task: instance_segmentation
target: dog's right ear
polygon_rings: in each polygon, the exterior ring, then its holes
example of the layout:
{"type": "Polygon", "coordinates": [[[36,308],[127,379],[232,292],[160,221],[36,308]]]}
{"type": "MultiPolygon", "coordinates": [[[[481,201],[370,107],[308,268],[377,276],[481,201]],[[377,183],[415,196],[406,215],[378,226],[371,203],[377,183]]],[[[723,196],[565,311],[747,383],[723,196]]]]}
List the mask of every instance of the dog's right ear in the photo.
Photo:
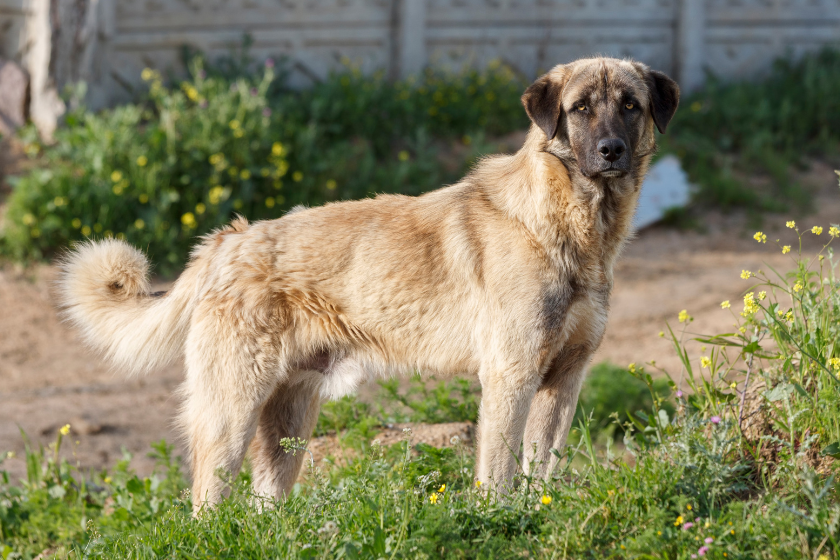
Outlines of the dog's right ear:
{"type": "Polygon", "coordinates": [[[530,86],[526,90],[520,99],[531,121],[544,131],[549,141],[556,135],[563,109],[562,104],[562,93],[565,82],[563,68],[559,67],[540,77],[530,86]]]}

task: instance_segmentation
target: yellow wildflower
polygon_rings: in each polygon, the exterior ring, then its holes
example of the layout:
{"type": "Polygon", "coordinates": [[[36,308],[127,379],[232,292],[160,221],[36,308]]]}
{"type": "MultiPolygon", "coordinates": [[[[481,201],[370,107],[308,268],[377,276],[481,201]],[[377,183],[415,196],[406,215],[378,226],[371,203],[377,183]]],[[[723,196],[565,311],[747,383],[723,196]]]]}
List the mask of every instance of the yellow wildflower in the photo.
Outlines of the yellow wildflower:
{"type": "Polygon", "coordinates": [[[240,173],[240,177],[242,180],[246,180],[250,179],[251,175],[251,172],[247,169],[243,169],[240,173]]]}
{"type": "Polygon", "coordinates": [[[337,186],[337,182],[334,179],[330,179],[326,181],[325,185],[328,190],[335,190],[337,186]]]}
{"type": "Polygon", "coordinates": [[[628,365],[628,369],[631,373],[635,373],[636,371],[636,365],[635,363],[631,363],[628,365]]]}
{"type": "Polygon", "coordinates": [[[795,229],[796,227],[796,225],[795,221],[787,221],[785,226],[791,229],[795,229]]]}
{"type": "Polygon", "coordinates": [[[758,295],[758,299],[759,301],[763,301],[766,297],[766,291],[760,291],[758,295]]]}
{"type": "Polygon", "coordinates": [[[432,504],[436,504],[438,501],[438,494],[436,493],[432,493],[429,499],[430,503],[432,504]]]}
{"type": "Polygon", "coordinates": [[[199,97],[197,90],[193,87],[188,87],[186,90],[186,94],[189,99],[193,101],[197,101],[199,97]]]}
{"type": "Polygon", "coordinates": [[[786,254],[790,252],[791,250],[791,246],[787,245],[785,246],[783,246],[782,251],[783,254],[786,254]]]}
{"type": "Polygon", "coordinates": [[[79,229],[81,226],[81,220],[78,218],[74,218],[71,223],[71,224],[75,229],[79,229]]]}
{"type": "Polygon", "coordinates": [[[785,320],[788,322],[792,322],[794,319],[793,311],[788,311],[785,316],[785,320]]]}
{"type": "Polygon", "coordinates": [[[475,483],[476,488],[480,488],[482,484],[483,483],[479,480],[476,480],[475,483]]]}
{"type": "Polygon", "coordinates": [[[186,213],[181,216],[181,222],[186,228],[191,229],[195,227],[197,223],[194,215],[191,211],[186,213]]]}
{"type": "Polygon", "coordinates": [[[678,319],[680,323],[683,323],[690,320],[691,318],[689,314],[688,314],[686,309],[680,311],[678,315],[678,319]]]}
{"type": "Polygon", "coordinates": [[[141,155],[136,160],[137,165],[140,167],[144,167],[148,162],[147,156],[141,155]]]}
{"type": "Polygon", "coordinates": [[[836,370],[840,370],[840,358],[836,357],[829,359],[828,362],[831,367],[836,370]]]}
{"type": "Polygon", "coordinates": [[[731,384],[730,382],[730,388],[734,390],[735,389],[737,388],[737,384],[736,382],[732,382],[731,384]]]}
{"type": "Polygon", "coordinates": [[[91,232],[91,228],[88,226],[86,225],[81,228],[81,232],[83,236],[90,236],[91,232]]]}
{"type": "Polygon", "coordinates": [[[552,497],[547,495],[543,495],[541,499],[541,503],[544,505],[549,505],[552,501],[552,497]]]}
{"type": "Polygon", "coordinates": [[[26,213],[22,216],[21,221],[22,219],[23,224],[28,226],[34,224],[36,220],[35,219],[34,215],[30,213],[26,213]]]}
{"type": "Polygon", "coordinates": [[[800,292],[803,288],[804,287],[802,283],[798,281],[797,281],[793,287],[794,292],[800,292]]]}
{"type": "Polygon", "coordinates": [[[828,232],[831,237],[836,237],[840,236],[840,229],[836,226],[831,226],[828,232]]]}
{"type": "Polygon", "coordinates": [[[135,220],[134,225],[136,229],[142,229],[145,227],[145,223],[143,219],[137,218],[139,219],[135,220]]]}
{"type": "Polygon", "coordinates": [[[709,368],[711,364],[709,357],[701,357],[700,363],[702,368],[709,368]]]}
{"type": "Polygon", "coordinates": [[[209,162],[210,164],[215,166],[222,162],[224,158],[223,154],[219,153],[215,153],[217,154],[212,154],[209,158],[209,162]]]}
{"type": "Polygon", "coordinates": [[[750,271],[746,270],[742,270],[740,277],[743,279],[747,279],[751,278],[753,274],[750,271]]]}
{"type": "Polygon", "coordinates": [[[821,226],[815,226],[811,228],[811,232],[815,234],[815,235],[819,235],[822,233],[823,229],[821,226]]]}
{"type": "Polygon", "coordinates": [[[760,310],[760,306],[755,302],[754,292],[750,292],[744,296],[744,310],[742,311],[741,316],[748,317],[754,314],[760,310]]]}
{"type": "Polygon", "coordinates": [[[62,427],[61,427],[59,431],[60,431],[61,435],[65,436],[69,434],[71,428],[70,424],[66,424],[62,427]]]}
{"type": "Polygon", "coordinates": [[[234,131],[240,128],[241,124],[239,120],[235,119],[234,119],[229,122],[229,127],[234,131]]]}
{"type": "Polygon", "coordinates": [[[683,523],[684,519],[681,515],[679,516],[678,516],[674,522],[674,525],[677,526],[681,525],[683,523]]]}
{"type": "Polygon", "coordinates": [[[275,205],[275,201],[273,197],[269,197],[265,199],[265,204],[267,208],[273,208],[275,205]]]}
{"type": "Polygon", "coordinates": [[[438,493],[444,493],[446,489],[446,484],[444,484],[438,489],[438,493]]]}
{"type": "Polygon", "coordinates": [[[148,195],[144,194],[140,194],[142,195],[139,195],[138,200],[139,202],[144,204],[148,202],[148,195]]]}
{"type": "Polygon", "coordinates": [[[767,237],[763,232],[759,231],[754,234],[753,238],[758,242],[762,243],[766,243],[767,237]]]}
{"type": "Polygon", "coordinates": [[[722,309],[727,309],[731,307],[730,301],[728,300],[722,301],[720,305],[722,309]]]}
{"type": "Polygon", "coordinates": [[[658,336],[661,338],[665,336],[665,335],[664,331],[659,331],[658,336]]]}
{"type": "Polygon", "coordinates": [[[689,503],[686,507],[688,511],[691,511],[692,509],[692,507],[689,503]]]}
{"type": "Polygon", "coordinates": [[[302,172],[300,171],[295,171],[292,175],[292,177],[293,181],[298,182],[302,181],[302,180],[304,176],[302,172]]]}
{"type": "Polygon", "coordinates": [[[279,142],[275,142],[272,146],[272,154],[275,156],[282,156],[284,152],[284,148],[282,144],[279,142]]]}
{"type": "Polygon", "coordinates": [[[198,203],[195,208],[196,213],[200,215],[202,215],[206,210],[206,205],[202,203],[198,203]]]}
{"type": "Polygon", "coordinates": [[[154,71],[149,68],[144,68],[141,72],[141,79],[144,81],[149,81],[153,79],[155,74],[154,71]]]}
{"type": "Polygon", "coordinates": [[[121,171],[116,170],[111,173],[110,177],[112,181],[112,182],[116,183],[120,181],[121,180],[123,176],[121,171]]]}

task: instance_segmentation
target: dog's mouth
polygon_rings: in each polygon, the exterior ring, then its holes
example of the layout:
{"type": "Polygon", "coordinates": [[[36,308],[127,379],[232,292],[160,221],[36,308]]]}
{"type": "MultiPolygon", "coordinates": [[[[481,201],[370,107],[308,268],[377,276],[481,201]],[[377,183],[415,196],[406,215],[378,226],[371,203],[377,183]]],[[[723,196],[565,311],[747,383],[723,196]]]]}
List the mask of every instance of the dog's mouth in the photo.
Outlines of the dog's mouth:
{"type": "Polygon", "coordinates": [[[603,177],[610,178],[622,176],[626,174],[626,171],[618,169],[607,169],[600,172],[600,175],[603,177]]]}

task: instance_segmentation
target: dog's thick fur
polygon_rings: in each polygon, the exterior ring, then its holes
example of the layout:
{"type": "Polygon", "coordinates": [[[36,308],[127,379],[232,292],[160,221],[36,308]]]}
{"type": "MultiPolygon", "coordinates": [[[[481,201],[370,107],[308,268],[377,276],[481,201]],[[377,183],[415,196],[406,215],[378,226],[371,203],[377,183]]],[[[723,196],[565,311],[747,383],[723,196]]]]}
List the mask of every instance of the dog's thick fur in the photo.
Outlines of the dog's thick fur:
{"type": "Polygon", "coordinates": [[[279,219],[250,225],[242,219],[204,238],[169,294],[150,294],[145,256],[128,244],[114,240],[82,244],[65,260],[60,285],[61,303],[68,318],[80,328],[86,340],[125,372],[144,372],[184,353],[186,365],[182,422],[189,443],[195,508],[220,500],[224,486],[215,473],[220,468],[236,474],[250,444],[256,493],[280,498],[290,489],[298,474],[303,456],[284,452],[277,444],[282,437],[310,438],[322,400],[346,394],[371,377],[408,373],[477,375],[482,387],[476,474],[479,480],[504,492],[516,470],[516,453],[525,438],[523,466],[547,477],[557,461],[549,451],[564,445],[586,366],[604,334],[615,261],[628,236],[642,181],[655,147],[654,126],[663,131],[677,107],[679,90],[671,79],[636,62],[595,57],[559,66],[537,80],[522,97],[533,125],[519,153],[485,159],[460,183],[417,197],[389,195],[292,212],[279,219]],[[603,139],[620,139],[626,149],[609,160],[603,139]]]}

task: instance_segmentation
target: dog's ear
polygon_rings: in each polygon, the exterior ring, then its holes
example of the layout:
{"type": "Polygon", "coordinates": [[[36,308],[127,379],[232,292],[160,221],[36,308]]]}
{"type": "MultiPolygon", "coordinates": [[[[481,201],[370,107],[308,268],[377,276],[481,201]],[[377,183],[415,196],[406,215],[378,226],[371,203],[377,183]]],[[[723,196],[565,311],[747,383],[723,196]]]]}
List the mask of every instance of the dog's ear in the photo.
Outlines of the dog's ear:
{"type": "Polygon", "coordinates": [[[565,73],[561,67],[556,67],[550,72],[540,77],[530,86],[526,90],[520,99],[531,121],[544,131],[549,141],[556,135],[563,110],[562,103],[562,93],[565,82],[565,73]]]}
{"type": "Polygon", "coordinates": [[[680,94],[680,90],[678,84],[664,73],[657,71],[648,69],[646,74],[650,98],[650,110],[655,124],[660,133],[664,133],[668,124],[677,110],[680,94]]]}

